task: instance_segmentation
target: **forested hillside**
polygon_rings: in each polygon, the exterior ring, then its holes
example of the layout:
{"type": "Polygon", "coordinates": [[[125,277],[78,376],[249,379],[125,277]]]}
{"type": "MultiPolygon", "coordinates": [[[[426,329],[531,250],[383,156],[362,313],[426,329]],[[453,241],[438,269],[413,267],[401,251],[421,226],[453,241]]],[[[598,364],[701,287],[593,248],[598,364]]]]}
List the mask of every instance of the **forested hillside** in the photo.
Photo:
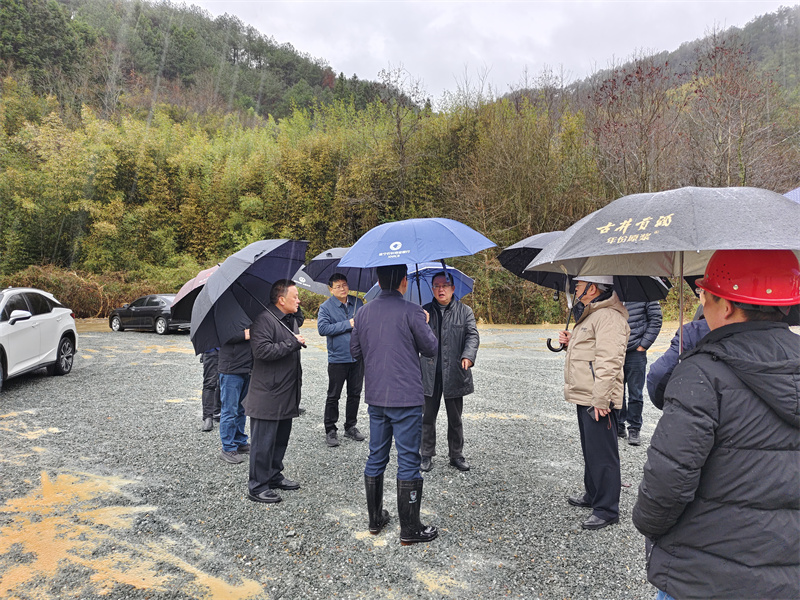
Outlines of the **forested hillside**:
{"type": "MultiPolygon", "coordinates": [[[[446,106],[434,112],[407,72],[382,72],[380,85],[336,77],[324,62],[307,57],[230,18],[211,19],[196,9],[138,2],[0,0],[0,274],[7,283],[29,265],[53,265],[91,277],[108,276],[175,288],[201,268],[258,239],[280,237],[309,239],[309,257],[331,246],[349,246],[367,229],[386,220],[430,216],[453,217],[479,230],[502,247],[537,232],[562,228],[620,195],[685,186],[758,186],[782,193],[799,185],[800,116],[796,103],[773,72],[765,70],[743,38],[719,33],[697,43],[680,72],[663,57],[634,57],[625,66],[570,88],[543,72],[533,86],[501,99],[460,88],[446,106]],[[291,90],[307,92],[302,102],[291,90]]],[[[505,273],[490,252],[456,262],[478,281],[470,301],[479,316],[491,321],[534,322],[553,315],[545,294],[505,273]]]]}

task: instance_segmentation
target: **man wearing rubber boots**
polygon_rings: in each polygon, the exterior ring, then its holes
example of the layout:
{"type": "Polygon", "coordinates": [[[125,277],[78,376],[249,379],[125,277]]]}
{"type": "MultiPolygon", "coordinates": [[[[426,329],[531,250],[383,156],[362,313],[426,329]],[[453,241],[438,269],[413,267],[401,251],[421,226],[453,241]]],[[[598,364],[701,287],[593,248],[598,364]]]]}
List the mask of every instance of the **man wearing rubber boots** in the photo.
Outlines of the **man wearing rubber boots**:
{"type": "Polygon", "coordinates": [[[633,514],[634,525],[648,540],[647,579],[659,590],[657,598],[800,598],[800,495],[800,413],[800,339],[783,321],[791,306],[800,304],[800,266],[794,253],[787,250],[721,250],[714,253],[701,280],[697,282],[710,332],[692,349],[682,355],[665,388],[663,413],[653,434],[633,514]]]}
{"type": "Polygon", "coordinates": [[[622,406],[623,384],[623,366],[629,332],[627,311],[613,290],[613,278],[609,276],[584,276],[576,278],[576,296],[584,309],[572,332],[560,331],[559,340],[566,348],[564,399],[577,405],[578,422],[584,462],[584,492],[570,496],[567,501],[574,506],[592,508],[592,514],[582,524],[583,529],[596,530],[618,522],[621,480],[617,433],[617,412],[622,406]]]}
{"type": "Polygon", "coordinates": [[[408,286],[406,265],[393,265],[376,268],[381,291],[377,297],[356,313],[350,343],[352,357],[357,360],[363,358],[365,374],[365,400],[370,420],[369,456],[364,470],[370,533],[378,534],[388,522],[389,514],[383,507],[383,476],[388,461],[393,437],[397,451],[397,501],[401,527],[400,540],[403,545],[431,541],[438,536],[438,528],[421,524],[419,519],[423,485],[420,473],[420,448],[424,399],[419,356],[434,357],[437,351],[437,340],[427,323],[428,314],[420,307],[402,298],[408,286]]]}

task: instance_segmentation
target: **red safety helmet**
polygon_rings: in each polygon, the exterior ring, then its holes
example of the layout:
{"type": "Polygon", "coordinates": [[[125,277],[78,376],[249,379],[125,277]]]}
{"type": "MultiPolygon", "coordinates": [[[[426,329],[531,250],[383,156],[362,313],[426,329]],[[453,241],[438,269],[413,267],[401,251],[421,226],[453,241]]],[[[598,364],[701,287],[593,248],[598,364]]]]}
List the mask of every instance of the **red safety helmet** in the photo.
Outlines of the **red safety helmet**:
{"type": "Polygon", "coordinates": [[[800,304],[800,265],[794,253],[789,250],[718,250],[712,256],[707,265],[704,277],[696,282],[697,287],[729,301],[758,305],[777,306],[785,306],[800,304]]]}

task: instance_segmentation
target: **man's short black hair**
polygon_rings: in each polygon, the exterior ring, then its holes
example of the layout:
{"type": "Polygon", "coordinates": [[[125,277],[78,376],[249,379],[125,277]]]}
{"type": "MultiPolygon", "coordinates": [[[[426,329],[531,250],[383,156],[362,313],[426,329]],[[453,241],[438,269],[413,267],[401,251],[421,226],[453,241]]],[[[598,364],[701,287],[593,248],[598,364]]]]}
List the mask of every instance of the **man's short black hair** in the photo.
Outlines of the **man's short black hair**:
{"type": "Polygon", "coordinates": [[[347,282],[347,277],[343,274],[338,272],[331,275],[328,281],[328,287],[332,287],[336,282],[341,281],[347,282]]]}
{"type": "Polygon", "coordinates": [[[454,281],[451,273],[443,271],[439,271],[432,277],[431,282],[433,282],[436,278],[440,277],[444,277],[446,280],[450,285],[454,285],[454,281]]]}
{"type": "Polygon", "coordinates": [[[270,294],[270,302],[277,305],[278,299],[281,297],[285,297],[289,288],[296,285],[294,281],[290,279],[282,279],[275,282],[272,286],[270,294]]]}
{"type": "Polygon", "coordinates": [[[404,264],[398,265],[380,266],[376,269],[381,290],[397,290],[404,277],[407,275],[407,266],[404,264]]]}

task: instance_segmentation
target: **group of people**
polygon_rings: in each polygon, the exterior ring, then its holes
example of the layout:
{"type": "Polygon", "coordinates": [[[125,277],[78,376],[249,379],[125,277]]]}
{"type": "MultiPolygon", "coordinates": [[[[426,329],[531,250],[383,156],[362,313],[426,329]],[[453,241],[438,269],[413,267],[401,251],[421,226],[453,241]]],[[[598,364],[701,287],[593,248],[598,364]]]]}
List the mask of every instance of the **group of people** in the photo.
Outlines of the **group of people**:
{"type": "MultiPolygon", "coordinates": [[[[800,304],[800,265],[792,251],[716,251],[697,285],[705,319],[685,325],[682,349],[677,341],[651,368],[647,381],[650,398],[663,412],[652,437],[633,515],[633,523],[646,539],[648,579],[659,589],[658,598],[800,598],[800,339],[784,322],[791,306],[800,304]]],[[[420,523],[423,482],[421,472],[434,468],[436,419],[443,397],[448,419],[449,462],[456,470],[471,469],[463,454],[462,397],[473,392],[472,371],[480,341],[472,310],[454,297],[453,279],[445,270],[433,277],[434,300],[423,308],[402,298],[409,282],[404,264],[377,268],[381,294],[365,305],[349,294],[346,277],[334,274],[329,283],[331,297],[319,309],[318,331],[327,337],[329,383],[324,416],[326,444],[338,446],[339,398],[347,383],[344,436],[357,441],[366,439],[356,426],[362,385],[369,416],[369,454],[364,471],[369,531],[378,535],[391,518],[383,503],[383,479],[393,441],[397,452],[397,505],[402,545],[431,541],[439,535],[436,527],[420,523]]],[[[632,447],[640,444],[647,351],[662,327],[658,303],[622,303],[614,291],[612,277],[577,277],[576,306],[580,314],[572,331],[561,332],[558,339],[566,348],[563,397],[576,406],[584,468],[584,489],[566,498],[570,505],[592,509],[581,527],[596,531],[618,522],[621,481],[618,440],[625,438],[632,447]]],[[[239,463],[250,452],[249,499],[258,502],[280,502],[277,490],[297,490],[301,485],[283,477],[283,461],[294,417],[299,415],[301,376],[300,351],[306,344],[298,326],[299,298],[292,280],[274,283],[268,309],[219,350],[222,459],[239,463]],[[244,416],[251,417],[249,445],[244,432],[244,416]],[[244,360],[246,342],[253,368],[244,360]]]]}
{"type": "MultiPolygon", "coordinates": [[[[786,319],[800,302],[800,263],[790,250],[720,250],[713,255],[697,285],[704,318],[686,324],[667,352],[652,366],[647,380],[650,397],[663,412],[652,436],[632,518],[636,528],[645,536],[648,580],[658,589],[657,600],[693,598],[800,598],[800,338],[790,331],[786,319]]],[[[565,399],[576,404],[584,465],[584,490],[567,498],[570,505],[593,509],[583,528],[599,529],[618,522],[620,482],[617,436],[622,434],[623,387],[631,352],[646,350],[649,337],[631,343],[634,333],[627,323],[631,316],[611,289],[611,277],[578,277],[577,292],[583,311],[572,332],[562,332],[558,339],[567,346],[565,366],[565,399]]],[[[636,444],[641,421],[632,410],[628,403],[628,442],[636,444]]]]}

